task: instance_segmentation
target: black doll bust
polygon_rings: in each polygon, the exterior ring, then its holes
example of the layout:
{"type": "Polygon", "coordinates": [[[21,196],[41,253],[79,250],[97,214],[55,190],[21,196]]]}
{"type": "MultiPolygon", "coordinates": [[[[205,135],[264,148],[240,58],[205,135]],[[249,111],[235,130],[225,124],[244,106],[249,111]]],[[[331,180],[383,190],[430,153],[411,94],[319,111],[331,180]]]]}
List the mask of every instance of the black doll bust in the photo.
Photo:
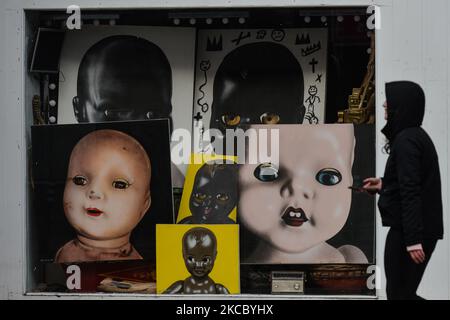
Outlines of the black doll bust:
{"type": "Polygon", "coordinates": [[[229,215],[237,203],[237,166],[234,164],[227,164],[205,163],[198,171],[195,177],[194,182],[193,189],[190,197],[189,206],[192,216],[187,217],[180,221],[181,224],[234,224],[235,222],[229,218],[229,215]]]}
{"type": "Polygon", "coordinates": [[[212,271],[217,254],[217,241],[213,232],[208,229],[200,227],[189,229],[183,236],[182,243],[183,258],[187,269],[191,276],[183,280],[176,281],[167,289],[162,293],[167,294],[229,294],[228,289],[224,286],[215,282],[207,275],[212,271]]]}

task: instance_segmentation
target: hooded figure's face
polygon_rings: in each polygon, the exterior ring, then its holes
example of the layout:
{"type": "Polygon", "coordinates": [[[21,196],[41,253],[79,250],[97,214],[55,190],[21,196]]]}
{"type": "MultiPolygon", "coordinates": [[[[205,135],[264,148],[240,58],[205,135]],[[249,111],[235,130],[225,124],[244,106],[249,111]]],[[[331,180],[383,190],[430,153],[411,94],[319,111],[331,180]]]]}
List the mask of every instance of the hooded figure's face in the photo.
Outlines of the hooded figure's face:
{"type": "Polygon", "coordinates": [[[229,164],[204,164],[199,170],[196,175],[192,192],[190,199],[190,209],[192,214],[196,219],[205,223],[215,223],[225,220],[236,205],[237,201],[237,169],[235,165],[229,164]]]}
{"type": "Polygon", "coordinates": [[[172,84],[171,67],[165,55],[159,47],[144,39],[131,36],[113,36],[104,39],[95,44],[87,51],[82,60],[79,67],[77,85],[77,96],[73,98],[74,111],[78,122],[94,122],[170,118],[172,108],[171,104],[172,84]]]}
{"type": "Polygon", "coordinates": [[[225,129],[233,129],[243,124],[275,124],[302,123],[305,112],[303,104],[303,97],[304,85],[302,68],[293,54],[283,45],[267,42],[261,42],[241,46],[228,54],[224,59],[217,72],[214,81],[213,101],[210,127],[219,129],[224,133],[225,129]]]}
{"type": "Polygon", "coordinates": [[[407,128],[418,127],[422,125],[425,109],[425,95],[421,87],[415,83],[407,81],[398,81],[394,82],[386,83],[387,124],[382,131],[389,140],[393,140],[398,133],[407,128]]]}
{"type": "Polygon", "coordinates": [[[188,230],[183,237],[183,256],[187,270],[195,277],[205,277],[212,271],[217,253],[217,241],[213,232],[205,228],[198,227],[188,230]]]}

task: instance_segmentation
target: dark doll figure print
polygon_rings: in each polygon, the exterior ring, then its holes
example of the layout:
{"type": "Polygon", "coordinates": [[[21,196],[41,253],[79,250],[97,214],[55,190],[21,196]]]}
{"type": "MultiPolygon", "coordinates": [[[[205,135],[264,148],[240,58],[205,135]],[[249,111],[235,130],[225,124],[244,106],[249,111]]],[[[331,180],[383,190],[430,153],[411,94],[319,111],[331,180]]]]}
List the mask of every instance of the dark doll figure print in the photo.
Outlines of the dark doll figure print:
{"type": "Polygon", "coordinates": [[[232,129],[244,124],[289,124],[302,123],[305,112],[303,101],[304,81],[302,68],[295,56],[284,46],[276,43],[266,42],[261,42],[244,45],[230,52],[223,60],[216,73],[214,82],[212,110],[210,128],[216,128],[225,133],[225,129],[232,129]]]}
{"type": "Polygon", "coordinates": [[[189,208],[192,214],[179,222],[183,224],[231,224],[235,223],[229,216],[231,212],[237,205],[237,165],[233,164],[227,164],[205,163],[198,171],[195,177],[193,188],[189,201],[189,208]]]}
{"type": "Polygon", "coordinates": [[[217,239],[213,232],[206,228],[200,227],[196,227],[187,231],[184,235],[182,241],[182,252],[185,265],[191,276],[183,280],[176,281],[168,289],[163,292],[166,294],[228,294],[229,292],[225,286],[214,282],[209,275],[213,268],[217,254],[217,239]]]}

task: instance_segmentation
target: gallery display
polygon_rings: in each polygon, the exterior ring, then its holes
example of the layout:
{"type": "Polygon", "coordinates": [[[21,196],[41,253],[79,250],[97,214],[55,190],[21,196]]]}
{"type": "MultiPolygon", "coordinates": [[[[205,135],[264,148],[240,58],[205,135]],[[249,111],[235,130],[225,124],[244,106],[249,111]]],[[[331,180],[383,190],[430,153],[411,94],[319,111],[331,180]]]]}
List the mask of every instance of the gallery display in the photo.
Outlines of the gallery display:
{"type": "MultiPolygon", "coordinates": [[[[176,20],[172,11],[145,12],[154,18],[152,23],[144,16],[132,11],[116,23],[83,23],[81,30],[69,30],[55,25],[43,27],[39,19],[31,71],[35,86],[28,88],[34,125],[30,125],[28,244],[31,292],[111,293],[185,295],[208,294],[353,294],[374,295],[374,290],[367,288],[368,268],[375,263],[375,202],[360,191],[363,179],[375,175],[374,60],[374,34],[366,31],[364,21],[349,20],[339,23],[336,11],[321,9],[307,21],[298,10],[249,10],[247,18],[226,23],[221,20],[176,20]],[[225,141],[226,134],[250,133],[255,132],[259,140],[250,148],[251,133],[243,137],[245,159],[234,149],[217,150],[214,145],[225,141]],[[50,70],[38,68],[45,36],[58,38],[50,70]],[[247,161],[249,153],[274,149],[277,161],[247,161]],[[174,137],[174,132],[185,141],[189,163],[175,161],[173,151],[181,145],[174,137]],[[261,140],[260,131],[275,130],[277,141],[261,140]]],[[[360,14],[366,14],[364,8],[356,8],[360,14]]]]}

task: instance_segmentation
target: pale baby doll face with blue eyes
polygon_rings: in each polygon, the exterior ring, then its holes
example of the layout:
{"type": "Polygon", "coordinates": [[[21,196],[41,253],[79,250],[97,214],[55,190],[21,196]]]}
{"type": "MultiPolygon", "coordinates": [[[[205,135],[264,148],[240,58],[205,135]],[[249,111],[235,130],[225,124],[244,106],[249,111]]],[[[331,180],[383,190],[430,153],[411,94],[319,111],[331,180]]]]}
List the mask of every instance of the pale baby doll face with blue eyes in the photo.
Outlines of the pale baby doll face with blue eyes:
{"type": "Polygon", "coordinates": [[[113,240],[130,234],[143,217],[150,206],[150,182],[151,168],[150,161],[143,147],[133,138],[119,131],[111,130],[99,130],[91,133],[82,138],[73,149],[70,159],[63,201],[65,214],[69,222],[80,235],[93,240],[113,240]]]}
{"type": "MultiPolygon", "coordinates": [[[[351,192],[349,188],[353,183],[352,170],[355,142],[353,125],[286,125],[270,126],[271,129],[279,129],[279,167],[267,164],[242,165],[239,171],[240,199],[238,209],[240,221],[250,230],[276,249],[289,253],[301,253],[331,238],[339,232],[345,224],[349,214],[351,203],[351,192]]],[[[255,130],[264,129],[260,126],[252,126],[255,130]]]]}

